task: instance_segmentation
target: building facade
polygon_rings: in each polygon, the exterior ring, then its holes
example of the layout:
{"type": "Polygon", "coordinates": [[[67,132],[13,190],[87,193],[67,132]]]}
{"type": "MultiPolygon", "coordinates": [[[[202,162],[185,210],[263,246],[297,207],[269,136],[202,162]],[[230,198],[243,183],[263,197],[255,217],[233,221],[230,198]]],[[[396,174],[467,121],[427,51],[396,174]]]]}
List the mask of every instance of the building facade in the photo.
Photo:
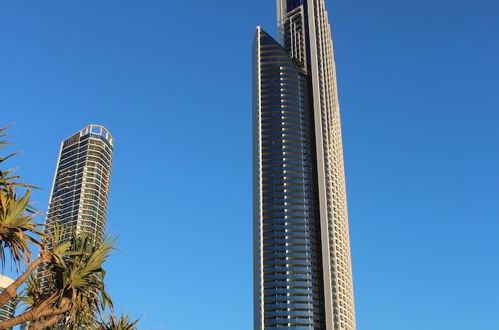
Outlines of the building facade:
{"type": "MultiPolygon", "coordinates": [[[[2,322],[10,319],[14,317],[15,315],[16,307],[17,303],[16,299],[10,299],[4,306],[0,306],[0,322],[2,322]]],[[[10,285],[14,282],[14,280],[6,276],[2,275],[0,275],[0,292],[2,292],[10,285]]],[[[9,330],[11,329],[13,328],[9,328],[9,330]]]]}
{"type": "Polygon", "coordinates": [[[348,220],[340,118],[332,40],[324,0],[277,0],[279,41],[275,40],[258,26],[253,47],[253,139],[254,161],[254,328],[261,330],[284,328],[301,329],[334,329],[355,330],[355,320],[348,220]]]}
{"type": "Polygon", "coordinates": [[[94,237],[96,244],[101,243],[105,235],[112,160],[114,145],[113,138],[107,129],[102,126],[94,125],[89,125],[62,142],[52,188],[46,222],[46,230],[50,232],[54,225],[68,226],[78,232],[85,232],[94,237]]]}

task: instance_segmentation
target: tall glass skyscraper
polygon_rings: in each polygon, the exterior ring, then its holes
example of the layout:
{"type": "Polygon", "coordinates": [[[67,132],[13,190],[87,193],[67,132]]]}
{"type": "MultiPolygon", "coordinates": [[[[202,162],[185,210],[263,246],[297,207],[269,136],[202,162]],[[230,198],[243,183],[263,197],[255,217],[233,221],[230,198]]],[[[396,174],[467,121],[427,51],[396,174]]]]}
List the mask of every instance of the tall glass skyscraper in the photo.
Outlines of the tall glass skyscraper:
{"type": "Polygon", "coordinates": [[[94,125],[89,125],[62,142],[51,194],[49,207],[46,222],[46,230],[50,231],[55,224],[71,226],[77,232],[86,232],[93,236],[96,244],[101,243],[105,235],[106,219],[114,142],[108,130],[102,126],[94,125]]]}
{"type": "Polygon", "coordinates": [[[261,330],[288,328],[297,329],[334,329],[355,330],[355,322],[349,232],[340,118],[332,40],[324,0],[277,0],[279,41],[275,40],[258,26],[254,42],[253,82],[254,204],[254,328],[261,330]]]}
{"type": "MultiPolygon", "coordinates": [[[[69,240],[74,232],[89,234],[95,246],[101,244],[105,236],[107,211],[114,142],[112,135],[105,127],[97,125],[89,125],[63,141],[61,145],[51,192],[45,227],[45,231],[48,235],[53,231],[56,225],[69,230],[63,240],[69,240]]],[[[48,274],[43,264],[37,270],[42,288],[46,283],[48,274]]],[[[65,329],[61,320],[56,328],[65,329]]],[[[28,328],[28,324],[24,324],[21,329],[28,328]]]]}

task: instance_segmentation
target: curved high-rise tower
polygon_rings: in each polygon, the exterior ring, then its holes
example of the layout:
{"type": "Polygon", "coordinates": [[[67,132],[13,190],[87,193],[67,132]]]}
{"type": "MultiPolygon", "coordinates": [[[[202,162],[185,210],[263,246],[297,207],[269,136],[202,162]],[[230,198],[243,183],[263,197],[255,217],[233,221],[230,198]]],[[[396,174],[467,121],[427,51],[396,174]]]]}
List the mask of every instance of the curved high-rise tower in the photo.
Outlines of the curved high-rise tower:
{"type": "Polygon", "coordinates": [[[340,119],[332,41],[324,0],[277,0],[279,43],[258,27],[254,43],[253,87],[254,181],[254,259],[255,329],[264,330],[281,328],[304,329],[334,329],[355,330],[355,322],[348,222],[340,119]]]}
{"type": "Polygon", "coordinates": [[[77,232],[85,232],[92,236],[96,244],[101,243],[105,235],[106,221],[114,141],[109,131],[101,125],[89,125],[62,142],[51,194],[49,207],[46,222],[46,230],[50,231],[55,224],[62,226],[69,226],[77,232]]]}
{"type": "MultiPolygon", "coordinates": [[[[80,130],[63,141],[61,145],[51,192],[45,227],[46,234],[51,234],[58,227],[67,231],[62,241],[70,240],[71,235],[83,233],[90,237],[93,244],[97,246],[103,242],[106,230],[106,221],[109,193],[114,142],[112,135],[105,127],[91,124],[80,130]]],[[[46,267],[43,263],[38,269],[38,275],[41,287],[45,286],[50,275],[47,271],[46,267]]],[[[56,328],[61,329],[66,328],[61,320],[56,328]]]]}

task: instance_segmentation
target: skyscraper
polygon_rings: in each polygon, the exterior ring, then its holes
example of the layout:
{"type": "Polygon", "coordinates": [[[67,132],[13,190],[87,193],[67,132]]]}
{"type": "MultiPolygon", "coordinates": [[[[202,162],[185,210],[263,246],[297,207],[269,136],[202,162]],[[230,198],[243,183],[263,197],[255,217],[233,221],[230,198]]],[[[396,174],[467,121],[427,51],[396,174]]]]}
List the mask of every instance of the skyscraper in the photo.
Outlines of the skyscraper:
{"type": "Polygon", "coordinates": [[[114,141],[108,130],[102,126],[94,125],[89,125],[62,142],[51,193],[46,222],[46,230],[50,231],[54,224],[70,226],[78,232],[86,232],[94,237],[96,244],[101,243],[105,235],[106,219],[114,141]]]}
{"type": "MultiPolygon", "coordinates": [[[[63,240],[68,240],[73,233],[86,233],[92,238],[92,242],[97,245],[102,243],[105,235],[112,160],[114,145],[113,137],[107,129],[98,125],[89,125],[63,141],[61,145],[51,192],[45,227],[45,233],[51,233],[56,225],[69,230],[63,240]]],[[[45,287],[48,274],[46,270],[46,266],[42,264],[37,271],[37,275],[41,282],[41,287],[45,287]]],[[[65,329],[63,321],[59,321],[57,329],[65,329]]],[[[23,325],[21,329],[28,328],[28,323],[23,325]]]]}
{"type": "Polygon", "coordinates": [[[296,329],[334,329],[355,330],[355,322],[349,234],[340,118],[332,40],[324,0],[277,0],[279,43],[258,26],[254,42],[253,78],[254,210],[254,329],[265,330],[286,327],[296,329]]]}

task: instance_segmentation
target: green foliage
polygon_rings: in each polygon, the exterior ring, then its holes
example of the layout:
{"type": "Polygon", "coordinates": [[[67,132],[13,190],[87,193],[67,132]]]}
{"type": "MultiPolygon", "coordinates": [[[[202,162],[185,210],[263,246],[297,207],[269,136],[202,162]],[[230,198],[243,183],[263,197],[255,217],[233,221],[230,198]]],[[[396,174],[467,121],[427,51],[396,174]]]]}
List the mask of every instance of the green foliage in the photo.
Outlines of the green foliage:
{"type": "MultiPolygon", "coordinates": [[[[6,186],[7,187],[16,188],[20,187],[29,188],[37,188],[33,186],[16,181],[22,178],[21,177],[13,175],[13,169],[7,169],[5,170],[0,168],[0,190],[4,190],[6,186]]],[[[0,128],[0,150],[6,147],[9,145],[7,132],[8,126],[0,128]]],[[[0,155],[0,164],[13,157],[19,153],[11,153],[4,157],[0,155]]]]}
{"type": "MultiPolygon", "coordinates": [[[[77,329],[88,328],[90,324],[95,324],[98,313],[102,313],[107,307],[112,307],[112,301],[105,288],[104,280],[106,273],[102,266],[115,248],[115,240],[107,239],[101,244],[95,245],[91,236],[85,233],[72,232],[69,240],[60,241],[48,251],[55,256],[50,263],[41,272],[39,276],[30,278],[27,282],[27,286],[22,298],[24,303],[28,305],[27,309],[34,309],[42,302],[48,299],[56,293],[57,297],[52,307],[68,306],[68,310],[64,314],[63,323],[65,329],[77,329]]],[[[63,234],[64,230],[56,229],[56,235],[69,236],[63,234]]]]}
{"type": "MultiPolygon", "coordinates": [[[[34,224],[33,221],[35,215],[34,211],[30,208],[31,186],[17,182],[20,177],[12,175],[12,169],[4,170],[0,168],[0,261],[3,269],[6,262],[6,252],[8,249],[12,264],[18,268],[22,265],[30,261],[31,253],[29,243],[40,244],[36,237],[41,233],[37,229],[38,225],[34,224]],[[27,188],[25,192],[21,194],[18,193],[19,188],[27,188]]],[[[6,127],[0,129],[0,150],[9,144],[6,139],[6,127]]],[[[11,154],[5,157],[0,157],[0,166],[8,159],[16,155],[11,154]]]]}
{"type": "Polygon", "coordinates": [[[99,323],[97,330],[133,330],[137,329],[136,324],[137,326],[138,320],[131,321],[129,314],[123,314],[118,318],[114,313],[108,316],[107,320],[99,323]]]}

